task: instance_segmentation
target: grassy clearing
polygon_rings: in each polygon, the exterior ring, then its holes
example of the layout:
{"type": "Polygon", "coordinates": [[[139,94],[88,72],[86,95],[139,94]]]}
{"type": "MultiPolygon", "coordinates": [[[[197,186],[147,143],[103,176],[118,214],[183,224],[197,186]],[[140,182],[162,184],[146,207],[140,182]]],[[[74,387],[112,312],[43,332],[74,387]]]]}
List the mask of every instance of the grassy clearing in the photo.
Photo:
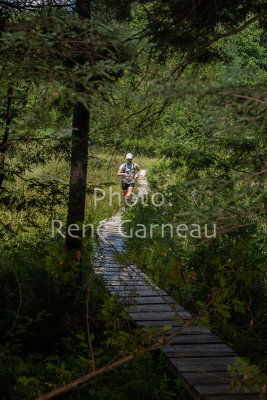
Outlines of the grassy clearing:
{"type": "MultiPolygon", "coordinates": [[[[113,155],[100,151],[102,152],[92,154],[93,158],[90,158],[88,172],[88,187],[92,188],[100,188],[106,192],[105,198],[97,202],[95,207],[93,193],[87,196],[86,207],[86,221],[91,221],[96,224],[101,220],[109,217],[115,214],[119,209],[120,205],[123,205],[123,197],[121,187],[121,178],[117,176],[117,171],[119,167],[125,160],[125,155],[113,155]],[[111,194],[115,193],[117,194],[111,198],[111,194]]],[[[134,159],[141,169],[148,169],[156,160],[142,156],[136,156],[134,159]]]]}
{"type": "MultiPolygon", "coordinates": [[[[51,220],[54,219],[62,220],[64,229],[67,213],[68,187],[70,168],[68,162],[55,160],[43,166],[37,166],[30,171],[26,171],[23,180],[18,178],[12,184],[19,195],[19,204],[14,207],[9,205],[2,207],[0,214],[0,218],[10,229],[10,235],[7,233],[11,242],[18,241],[29,241],[39,236],[51,238],[51,220]],[[47,187],[33,185],[33,182],[48,182],[47,187]]],[[[96,227],[101,220],[109,217],[115,214],[123,203],[123,199],[121,187],[121,178],[117,176],[117,171],[119,167],[125,160],[125,154],[111,154],[100,149],[89,152],[88,172],[87,183],[86,213],[85,222],[93,224],[96,227]],[[94,188],[105,190],[106,196],[94,206],[94,188]],[[110,193],[118,193],[113,196],[111,203],[110,193]],[[120,196],[121,204],[119,201],[120,196]]],[[[142,168],[146,169],[153,164],[154,160],[143,156],[136,156],[134,160],[142,168]]]]}

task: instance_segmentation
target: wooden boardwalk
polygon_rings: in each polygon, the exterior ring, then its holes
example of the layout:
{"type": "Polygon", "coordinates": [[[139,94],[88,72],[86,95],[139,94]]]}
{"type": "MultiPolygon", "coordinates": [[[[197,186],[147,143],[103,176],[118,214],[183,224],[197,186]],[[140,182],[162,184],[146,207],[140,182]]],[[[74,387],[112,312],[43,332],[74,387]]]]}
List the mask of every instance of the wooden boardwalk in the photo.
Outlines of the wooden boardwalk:
{"type": "MultiPolygon", "coordinates": [[[[111,293],[117,295],[119,300],[123,305],[129,316],[137,326],[155,330],[156,334],[153,341],[157,341],[159,336],[163,333],[162,327],[167,325],[171,327],[166,336],[180,330],[173,338],[170,344],[166,344],[161,349],[176,374],[183,378],[186,387],[193,399],[218,400],[254,400],[259,399],[259,395],[253,392],[245,393],[233,393],[229,391],[229,384],[231,378],[227,371],[227,365],[234,365],[234,359],[237,355],[215,335],[207,329],[199,329],[192,315],[179,305],[163,290],[151,283],[144,273],[133,264],[123,264],[116,262],[113,255],[123,252],[123,237],[121,233],[120,225],[122,220],[120,212],[113,217],[102,222],[100,229],[101,240],[100,244],[101,252],[95,264],[95,273],[101,273],[111,293]]],[[[139,195],[147,193],[147,182],[145,176],[146,171],[142,170],[139,180],[139,195]]]]}

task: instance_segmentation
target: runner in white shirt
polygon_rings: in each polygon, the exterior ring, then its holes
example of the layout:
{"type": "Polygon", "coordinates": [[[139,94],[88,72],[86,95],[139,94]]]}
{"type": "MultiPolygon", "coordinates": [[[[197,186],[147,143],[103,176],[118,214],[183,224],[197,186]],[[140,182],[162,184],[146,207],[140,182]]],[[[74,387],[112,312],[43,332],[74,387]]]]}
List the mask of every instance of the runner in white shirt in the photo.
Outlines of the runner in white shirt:
{"type": "Polygon", "coordinates": [[[130,200],[132,196],[133,190],[135,185],[135,181],[138,177],[140,173],[140,170],[138,164],[132,162],[133,156],[130,152],[126,156],[126,162],[122,164],[119,168],[117,175],[122,177],[122,189],[126,200],[130,200]]]}

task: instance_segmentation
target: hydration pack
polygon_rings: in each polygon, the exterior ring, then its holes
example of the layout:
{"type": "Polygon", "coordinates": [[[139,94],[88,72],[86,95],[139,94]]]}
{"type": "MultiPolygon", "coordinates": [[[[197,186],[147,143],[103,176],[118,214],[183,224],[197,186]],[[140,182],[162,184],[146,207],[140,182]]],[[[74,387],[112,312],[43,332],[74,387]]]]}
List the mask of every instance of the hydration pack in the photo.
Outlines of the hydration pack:
{"type": "Polygon", "coordinates": [[[136,164],[132,162],[130,165],[130,167],[127,163],[126,161],[124,164],[124,171],[128,174],[134,177],[135,176],[135,172],[136,164]]]}

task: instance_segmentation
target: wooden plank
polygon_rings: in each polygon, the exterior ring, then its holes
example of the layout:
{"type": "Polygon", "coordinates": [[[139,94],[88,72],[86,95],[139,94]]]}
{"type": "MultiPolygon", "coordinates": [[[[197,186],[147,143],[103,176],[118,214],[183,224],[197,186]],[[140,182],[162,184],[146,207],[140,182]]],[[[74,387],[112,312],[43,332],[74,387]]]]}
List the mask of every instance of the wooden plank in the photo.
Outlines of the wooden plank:
{"type": "Polygon", "coordinates": [[[107,286],[109,290],[114,290],[116,291],[123,290],[126,295],[129,291],[130,292],[132,293],[136,288],[136,290],[147,291],[147,286],[141,281],[126,280],[124,281],[116,281],[108,280],[110,281],[105,281],[105,283],[107,286]]]}
{"type": "MultiPolygon", "coordinates": [[[[177,337],[181,335],[192,335],[192,332],[195,336],[196,335],[210,334],[211,333],[207,328],[203,328],[200,330],[197,326],[195,322],[193,326],[183,328],[183,330],[176,336],[174,337],[177,337]]],[[[168,330],[168,335],[171,334],[176,333],[174,332],[178,329],[176,328],[172,328],[169,332],[168,330]]],[[[163,333],[162,332],[162,330],[160,333],[160,328],[158,328],[159,334],[163,333]]]]}
{"type": "Polygon", "coordinates": [[[112,248],[116,246],[123,248],[123,240],[120,238],[114,239],[116,238],[110,238],[109,236],[105,236],[103,241],[102,242],[100,249],[103,249],[104,247],[108,249],[112,248]]]}
{"type": "MultiPolygon", "coordinates": [[[[230,385],[224,384],[214,384],[212,385],[194,385],[194,389],[196,390],[198,394],[202,396],[211,395],[236,395],[238,400],[238,397],[239,399],[241,394],[242,398],[243,400],[243,396],[241,393],[238,389],[230,391],[229,386],[230,385]]],[[[248,393],[254,394],[258,393],[256,391],[252,392],[252,391],[248,393]]]]}
{"type": "Polygon", "coordinates": [[[105,233],[105,236],[107,236],[107,234],[114,236],[116,235],[117,237],[121,238],[121,241],[124,237],[124,235],[121,235],[121,232],[119,228],[113,227],[106,227],[105,230],[104,229],[101,233],[101,230],[99,230],[100,236],[102,232],[103,232],[103,237],[105,233]]]}
{"type": "Polygon", "coordinates": [[[120,276],[118,275],[125,276],[129,276],[129,274],[137,276],[136,272],[132,271],[128,271],[121,267],[110,268],[109,270],[102,266],[96,269],[95,270],[96,274],[100,274],[107,277],[115,275],[120,276]]]}
{"type": "MultiPolygon", "coordinates": [[[[130,290],[132,286],[144,286],[148,289],[151,289],[142,279],[138,278],[132,279],[128,277],[129,278],[115,278],[111,276],[112,277],[104,277],[105,283],[108,285],[114,286],[118,286],[123,285],[123,287],[127,289],[128,286],[129,288],[130,290]]],[[[104,275],[100,274],[98,275],[102,275],[102,276],[104,275]]]]}
{"type": "Polygon", "coordinates": [[[124,292],[125,293],[132,292],[136,289],[137,290],[145,291],[147,290],[147,286],[141,281],[134,281],[131,280],[127,281],[105,281],[108,287],[108,289],[118,291],[123,290],[124,292]]]}
{"type": "Polygon", "coordinates": [[[171,345],[176,344],[211,344],[222,343],[222,341],[215,335],[210,333],[206,334],[200,331],[198,334],[194,333],[188,334],[184,334],[182,333],[174,337],[174,338],[171,343],[171,345]]]}
{"type": "Polygon", "coordinates": [[[153,291],[147,290],[148,289],[144,286],[140,286],[134,285],[131,287],[126,287],[126,288],[122,286],[115,286],[108,289],[112,292],[117,293],[122,297],[126,297],[128,296],[133,297],[137,295],[144,296],[150,296],[152,292],[153,291]]]}
{"type": "Polygon", "coordinates": [[[120,241],[107,241],[104,246],[103,244],[101,248],[100,246],[98,253],[97,251],[97,254],[101,253],[106,250],[109,251],[109,250],[113,251],[115,250],[115,254],[117,253],[115,249],[118,248],[116,247],[122,248],[122,251],[124,251],[123,247],[120,241]]]}
{"type": "Polygon", "coordinates": [[[229,347],[222,343],[216,344],[178,344],[168,345],[162,349],[165,355],[169,357],[177,357],[181,356],[186,357],[218,357],[234,355],[234,353],[229,347]]]}
{"type": "Polygon", "coordinates": [[[124,280],[132,280],[136,281],[138,280],[142,282],[148,286],[149,287],[146,281],[138,274],[131,273],[125,272],[120,272],[114,271],[116,272],[111,272],[109,273],[105,272],[101,274],[105,280],[115,281],[124,280]]]}
{"type": "MultiPolygon", "coordinates": [[[[106,251],[110,251],[115,253],[113,254],[117,254],[117,253],[116,249],[118,245],[118,247],[122,247],[122,245],[119,241],[109,241],[105,243],[105,244],[98,248],[98,252],[97,250],[96,254],[100,254],[106,251]]],[[[124,251],[123,248],[122,249],[122,251],[124,251]]]]}
{"type": "Polygon", "coordinates": [[[94,268],[95,271],[108,272],[106,273],[113,272],[118,272],[116,273],[122,272],[133,273],[137,274],[142,273],[141,271],[134,267],[121,264],[112,264],[108,266],[106,265],[98,266],[94,268]]]}
{"type": "Polygon", "coordinates": [[[130,270],[116,269],[114,270],[105,270],[103,273],[104,276],[123,276],[121,277],[128,276],[126,277],[131,276],[134,278],[137,277],[141,278],[145,281],[149,283],[150,283],[146,278],[144,274],[143,273],[139,273],[139,271],[130,270]]]}
{"type": "Polygon", "coordinates": [[[144,296],[151,296],[152,291],[148,290],[145,288],[133,286],[132,288],[128,288],[124,289],[123,287],[118,286],[117,288],[115,287],[109,288],[110,292],[112,292],[119,295],[119,297],[133,297],[137,295],[138,294],[144,296]]]}
{"type": "MultiPolygon", "coordinates": [[[[153,323],[153,328],[155,331],[156,336],[155,339],[160,336],[165,336],[167,341],[168,336],[173,334],[176,333],[177,337],[181,335],[192,335],[192,332],[194,332],[194,335],[201,335],[210,333],[210,332],[207,328],[200,330],[195,323],[194,325],[193,325],[189,327],[184,327],[181,331],[182,325],[182,323],[179,323],[175,326],[171,327],[167,332],[162,329],[164,327],[160,326],[157,326],[153,323]],[[179,333],[176,332],[179,331],[179,333]]],[[[146,325],[141,321],[136,321],[136,325],[139,326],[143,328],[146,325]]],[[[171,325],[169,322],[171,321],[164,321],[167,323],[164,325],[171,325]]],[[[148,328],[149,331],[152,328],[148,328]]]]}
{"type": "MultiPolygon", "coordinates": [[[[157,294],[164,295],[165,293],[165,292],[161,290],[157,290],[157,291],[146,287],[145,289],[139,289],[139,288],[135,290],[136,295],[137,294],[141,294],[139,295],[144,296],[159,295],[157,294]]],[[[133,290],[129,288],[125,288],[124,291],[124,296],[129,296],[129,293],[133,293],[133,290]]],[[[115,289],[114,288],[110,289],[115,291],[115,289]]]]}
{"type": "Polygon", "coordinates": [[[106,235],[104,231],[102,233],[103,239],[102,243],[117,242],[121,244],[122,242],[123,244],[123,241],[121,235],[119,235],[115,233],[113,235],[111,234],[106,235]]]}
{"type": "Polygon", "coordinates": [[[123,254],[123,253],[125,250],[122,245],[121,242],[117,241],[109,241],[105,243],[105,244],[98,248],[98,250],[96,253],[96,254],[100,254],[106,252],[110,252],[114,255],[120,253],[118,254],[123,254]],[[122,250],[119,253],[117,250],[117,248],[122,250]]]}
{"type": "Polygon", "coordinates": [[[166,311],[185,311],[183,307],[182,306],[173,304],[173,307],[170,305],[166,303],[161,303],[163,304],[142,304],[132,305],[127,308],[127,311],[132,312],[152,312],[157,311],[155,312],[166,311]]]}
{"type": "Polygon", "coordinates": [[[208,357],[190,358],[186,357],[180,358],[169,358],[170,361],[181,373],[186,372],[194,372],[205,371],[209,372],[211,371],[215,372],[220,371],[227,371],[227,365],[234,365],[234,357],[224,356],[226,357],[208,357]]]}
{"type": "Polygon", "coordinates": [[[108,268],[102,267],[97,267],[99,268],[95,268],[96,275],[97,274],[102,274],[111,273],[115,274],[115,273],[119,274],[122,273],[132,274],[134,273],[139,276],[139,274],[135,272],[139,272],[134,270],[122,267],[117,267],[106,269],[108,268]]]}
{"type": "Polygon", "coordinates": [[[130,276],[134,278],[142,278],[143,281],[146,282],[146,280],[143,275],[142,275],[137,272],[130,270],[131,271],[126,271],[122,269],[118,269],[114,271],[111,271],[105,270],[103,273],[104,276],[108,277],[115,276],[128,277],[130,276]]]}
{"type": "Polygon", "coordinates": [[[156,312],[129,312],[129,315],[135,320],[141,320],[151,321],[155,320],[158,321],[162,319],[164,320],[185,319],[191,319],[192,315],[185,311],[175,312],[167,312],[169,311],[163,312],[165,311],[158,312],[154,311],[156,312]]]}
{"type": "Polygon", "coordinates": [[[178,322],[173,320],[169,320],[151,321],[147,321],[139,320],[135,322],[137,323],[136,324],[141,327],[149,326],[153,327],[157,327],[159,328],[165,326],[180,327],[183,325],[182,322],[178,322]]]}
{"type": "Polygon", "coordinates": [[[104,235],[104,240],[100,242],[100,247],[109,246],[110,243],[115,242],[119,244],[121,246],[123,246],[124,243],[121,237],[116,237],[108,235],[104,235]]]}
{"type": "Polygon", "coordinates": [[[140,297],[136,297],[133,302],[133,303],[130,304],[134,304],[134,303],[146,305],[147,304],[165,304],[169,303],[171,304],[175,303],[175,301],[172,297],[168,296],[161,296],[155,295],[157,296],[140,297]]]}
{"type": "Polygon", "coordinates": [[[105,251],[101,252],[101,254],[99,254],[99,256],[105,259],[106,259],[110,258],[115,259],[114,255],[115,253],[118,257],[119,253],[120,252],[116,253],[114,249],[113,250],[105,251]]]}
{"type": "Polygon", "coordinates": [[[230,384],[232,380],[231,375],[227,372],[223,372],[217,371],[219,372],[187,372],[182,375],[185,380],[191,385],[205,385],[217,383],[220,384],[230,384]]]}
{"type": "Polygon", "coordinates": [[[130,267],[133,265],[129,264],[126,264],[120,263],[116,261],[113,260],[113,262],[108,262],[106,263],[100,260],[94,262],[94,267],[96,267],[100,266],[105,267],[107,268],[116,266],[121,267],[130,267]]]}
{"type": "Polygon", "coordinates": [[[115,271],[116,272],[107,273],[105,272],[100,274],[99,272],[98,275],[102,275],[105,280],[110,281],[136,281],[138,280],[147,285],[147,287],[150,287],[150,285],[141,277],[137,274],[125,272],[115,271]]]}
{"type": "Polygon", "coordinates": [[[122,302],[129,307],[130,306],[136,305],[140,303],[141,304],[168,304],[169,302],[168,296],[155,294],[155,292],[154,292],[149,296],[140,296],[138,293],[137,295],[130,298],[131,299],[123,298],[120,301],[122,302]],[[163,301],[160,303],[161,299],[163,301]],[[165,299],[166,297],[166,301],[165,299]]]}
{"type": "Polygon", "coordinates": [[[107,250],[107,251],[111,250],[113,251],[115,246],[116,249],[119,248],[123,251],[125,250],[123,245],[122,241],[116,240],[108,240],[108,238],[106,238],[106,242],[102,243],[99,248],[100,251],[104,251],[107,250]]]}
{"type": "Polygon", "coordinates": [[[148,292],[147,286],[142,283],[138,284],[139,283],[134,283],[131,281],[127,282],[126,280],[124,283],[112,281],[105,281],[105,282],[107,286],[108,290],[115,293],[120,292],[120,296],[123,298],[124,297],[129,297],[127,296],[133,297],[145,294],[148,292]],[[137,292],[138,289],[138,294],[137,292]]]}

